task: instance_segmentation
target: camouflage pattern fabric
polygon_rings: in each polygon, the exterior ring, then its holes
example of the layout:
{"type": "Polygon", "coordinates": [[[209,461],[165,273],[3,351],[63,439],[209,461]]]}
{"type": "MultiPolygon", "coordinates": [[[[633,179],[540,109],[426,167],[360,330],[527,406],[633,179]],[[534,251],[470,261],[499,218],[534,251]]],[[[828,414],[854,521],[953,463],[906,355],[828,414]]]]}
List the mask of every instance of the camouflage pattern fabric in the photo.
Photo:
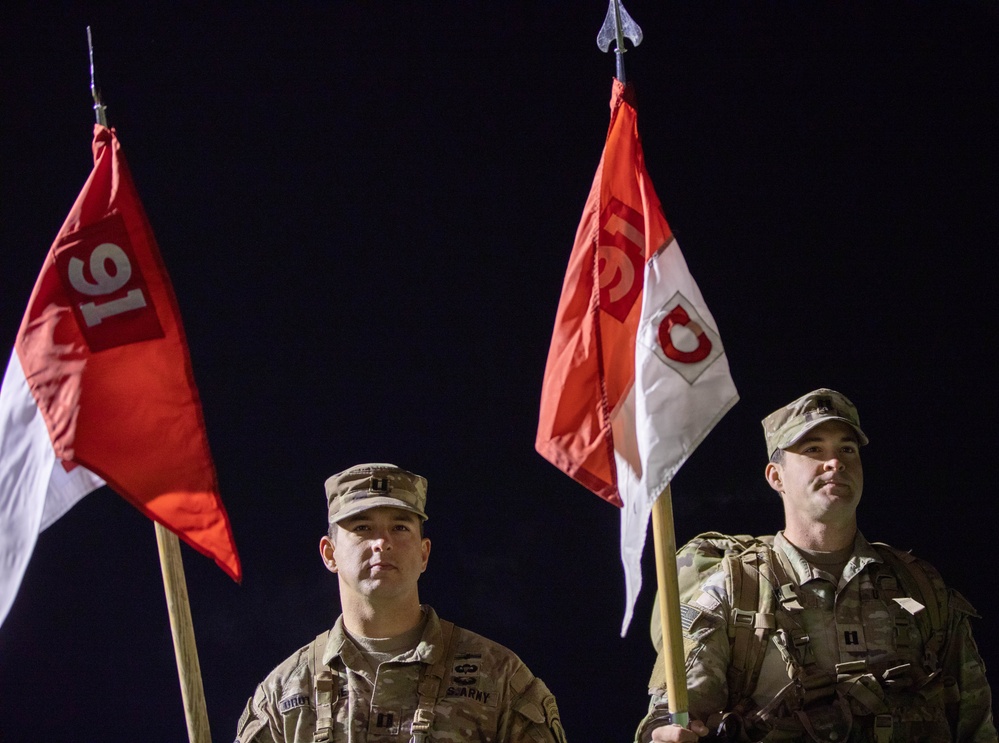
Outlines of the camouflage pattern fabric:
{"type": "MultiPolygon", "coordinates": [[[[566,743],[554,696],[512,651],[475,633],[455,627],[454,653],[440,689],[428,740],[437,742],[490,741],[497,743],[566,743]]],[[[340,616],[330,633],[320,656],[334,674],[333,739],[334,743],[408,743],[419,696],[418,690],[423,671],[444,653],[440,620],[432,608],[425,606],[428,616],[424,632],[416,648],[398,658],[381,663],[373,677],[363,660],[360,651],[345,632],[340,616]]],[[[312,666],[313,649],[311,643],[296,652],[273,670],[255,690],[237,726],[237,743],[313,743],[316,726],[315,670],[312,666]]]]}
{"type": "Polygon", "coordinates": [[[762,422],[769,457],[778,449],[786,449],[801,438],[808,431],[826,421],[840,421],[851,427],[856,434],[860,445],[868,444],[869,440],[860,427],[859,415],[857,409],[850,400],[840,393],[827,388],[820,388],[804,395],[767,416],[762,422]]]}
{"type": "MultiPolygon", "coordinates": [[[[927,578],[930,605],[922,609],[899,589],[905,581],[858,532],[853,553],[838,581],[810,564],[780,533],[773,540],[772,558],[780,562],[778,573],[791,579],[788,587],[761,585],[761,590],[774,590],[776,605],[757,682],[745,699],[730,699],[730,684],[744,669],[734,668],[731,635],[738,631],[730,623],[734,608],[732,571],[743,569],[736,556],[702,560],[699,589],[682,584],[681,608],[690,716],[716,727],[723,718],[722,732],[731,741],[824,741],[885,743],[907,741],[998,741],[991,714],[991,694],[968,620],[978,615],[963,597],[946,587],[938,573],[922,560],[917,566],[927,578]],[[923,637],[931,632],[924,612],[940,611],[940,637],[923,637]]],[[[649,711],[636,732],[637,743],[648,743],[653,729],[669,722],[666,689],[653,683],[649,711]]],[[[695,564],[689,560],[680,565],[681,578],[686,564],[689,579],[695,564]]],[[[657,664],[662,664],[660,635],[657,664]]]]}

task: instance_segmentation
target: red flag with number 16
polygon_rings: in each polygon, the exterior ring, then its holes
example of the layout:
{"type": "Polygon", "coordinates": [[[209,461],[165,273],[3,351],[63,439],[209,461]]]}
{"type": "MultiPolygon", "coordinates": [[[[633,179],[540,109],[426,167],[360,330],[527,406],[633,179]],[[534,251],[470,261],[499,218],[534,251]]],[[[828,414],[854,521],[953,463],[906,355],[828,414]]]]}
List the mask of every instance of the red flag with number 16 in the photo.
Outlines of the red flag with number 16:
{"type": "Polygon", "coordinates": [[[0,413],[0,462],[5,470],[0,483],[0,529],[5,537],[0,562],[26,563],[38,532],[103,481],[149,517],[167,527],[238,581],[242,574],[229,522],[220,497],[176,297],[114,131],[97,124],[93,144],[94,168],[50,250],[24,315],[4,382],[0,413]],[[42,421],[49,437],[47,452],[39,435],[42,421]]]}

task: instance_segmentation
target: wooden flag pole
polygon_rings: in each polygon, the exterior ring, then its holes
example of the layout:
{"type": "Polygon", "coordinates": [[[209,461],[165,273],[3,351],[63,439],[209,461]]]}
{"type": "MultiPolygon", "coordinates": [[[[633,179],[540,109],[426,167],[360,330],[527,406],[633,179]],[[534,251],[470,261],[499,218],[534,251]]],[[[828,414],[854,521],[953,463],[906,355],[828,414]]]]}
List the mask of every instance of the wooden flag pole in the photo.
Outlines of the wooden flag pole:
{"type": "MultiPolygon", "coordinates": [[[[167,604],[190,743],[211,743],[211,739],[203,687],[178,536],[158,523],[154,521],[167,604]]],[[[90,84],[97,124],[108,128],[106,108],[102,101],[100,90],[97,84],[91,28],[87,26],[87,34],[90,69],[90,84]]]]}
{"type": "Polygon", "coordinates": [[[668,702],[673,723],[689,727],[688,698],[685,674],[683,644],[679,607],[679,591],[676,558],[676,548],[670,488],[668,484],[653,506],[652,517],[658,587],[658,602],[663,635],[662,639],[668,702]]]}
{"type": "Polygon", "coordinates": [[[198,656],[181,553],[178,536],[158,523],[154,522],[164,583],[167,604],[190,743],[211,743],[211,738],[198,656]]]}

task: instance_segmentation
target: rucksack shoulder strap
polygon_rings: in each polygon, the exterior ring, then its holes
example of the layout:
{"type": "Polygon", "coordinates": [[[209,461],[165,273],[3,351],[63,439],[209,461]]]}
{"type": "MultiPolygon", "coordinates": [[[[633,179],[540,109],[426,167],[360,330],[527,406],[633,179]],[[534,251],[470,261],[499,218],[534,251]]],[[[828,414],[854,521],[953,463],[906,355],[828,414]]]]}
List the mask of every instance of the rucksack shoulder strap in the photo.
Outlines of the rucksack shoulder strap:
{"type": "Polygon", "coordinates": [[[433,724],[435,707],[444,695],[446,687],[444,681],[455,656],[457,641],[460,631],[451,621],[440,619],[443,651],[424,673],[420,681],[418,704],[411,727],[411,743],[423,743],[429,739],[429,732],[433,724]]]}
{"type": "Polygon", "coordinates": [[[732,707],[753,693],[761,669],[769,636],[776,627],[776,597],[780,587],[785,582],[783,569],[778,562],[772,549],[767,543],[757,541],[741,553],[726,557],[728,575],[731,582],[732,614],[729,619],[729,632],[731,647],[731,659],[729,677],[729,700],[732,707]]]}
{"type": "MultiPolygon", "coordinates": [[[[725,575],[726,589],[730,599],[731,614],[727,618],[732,662],[729,669],[729,690],[740,698],[745,691],[754,688],[762,663],[763,651],[770,634],[776,626],[774,617],[775,591],[781,584],[779,568],[772,567],[776,561],[772,558],[772,536],[729,535],[717,532],[704,532],[689,540],[677,553],[679,598],[681,606],[695,601],[708,577],[723,569],[725,575]]],[[[651,637],[660,657],[664,651],[658,610],[651,617],[651,637]]],[[[648,688],[662,689],[666,682],[661,656],[654,665],[648,688]]],[[[696,642],[684,636],[684,655],[688,656],[696,642]]]]}
{"type": "Polygon", "coordinates": [[[331,668],[323,662],[322,657],[330,632],[328,630],[319,634],[312,643],[309,658],[310,669],[314,683],[315,694],[316,728],[314,735],[314,743],[327,743],[332,741],[333,729],[333,709],[339,697],[339,685],[337,676],[331,668]]]}
{"type": "Polygon", "coordinates": [[[925,657],[924,662],[930,670],[939,667],[945,642],[949,608],[947,589],[933,567],[909,553],[882,543],[871,543],[886,565],[895,575],[901,583],[901,593],[922,605],[923,609],[912,612],[915,617],[924,641],[925,657]]]}

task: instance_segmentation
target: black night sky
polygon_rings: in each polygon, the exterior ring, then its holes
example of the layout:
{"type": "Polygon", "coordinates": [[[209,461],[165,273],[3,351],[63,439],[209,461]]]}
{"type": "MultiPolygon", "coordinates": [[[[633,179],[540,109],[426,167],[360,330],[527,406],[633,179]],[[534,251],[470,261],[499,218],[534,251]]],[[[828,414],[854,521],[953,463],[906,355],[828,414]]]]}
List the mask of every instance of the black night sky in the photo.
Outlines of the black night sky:
{"type": "MultiPolygon", "coordinates": [[[[248,695],[273,666],[331,624],[338,611],[335,580],[320,563],[317,544],[325,528],[324,478],[356,462],[391,461],[427,476],[433,553],[420,595],[444,617],[512,647],[554,691],[572,741],[629,741],[647,705],[646,682],[654,657],[646,629],[655,580],[651,544],[646,548],[645,588],[629,635],[619,638],[624,596],[616,512],[533,452],[542,375],[566,262],[605,136],[614,60],[595,46],[605,0],[275,3],[6,3],[0,13],[0,256],[0,333],[8,355],[42,260],[92,166],[86,26],[93,27],[102,90],[178,296],[222,492],[245,571],[241,587],[186,545],[184,558],[213,738],[230,741],[248,695]]],[[[865,535],[927,557],[982,613],[974,629],[993,681],[999,681],[999,601],[987,586],[998,563],[994,474],[997,309],[994,247],[999,236],[999,5],[987,0],[809,2],[631,0],[626,5],[646,36],[626,57],[649,169],[675,235],[720,329],[740,398],[672,483],[678,541],[707,530],[761,534],[780,528],[780,504],[762,477],[766,453],[759,421],[770,411],[814,387],[835,387],[856,402],[869,437],[860,523],[865,535]]],[[[41,534],[18,598],[0,632],[0,741],[180,741],[186,732],[152,523],[116,494],[102,488],[41,534]]]]}

